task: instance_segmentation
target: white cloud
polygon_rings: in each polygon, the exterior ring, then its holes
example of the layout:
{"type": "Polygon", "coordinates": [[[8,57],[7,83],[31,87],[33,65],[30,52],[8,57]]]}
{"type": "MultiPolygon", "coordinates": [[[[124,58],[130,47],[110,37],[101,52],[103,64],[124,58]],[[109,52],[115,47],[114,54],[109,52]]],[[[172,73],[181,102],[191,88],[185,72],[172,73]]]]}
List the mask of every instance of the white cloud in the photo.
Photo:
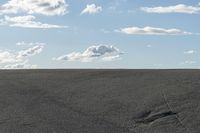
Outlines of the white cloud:
{"type": "Polygon", "coordinates": [[[113,46],[103,45],[99,45],[97,46],[92,46],[86,49],[83,53],[77,52],[73,52],[69,54],[61,56],[57,58],[54,59],[56,60],[60,60],[73,61],[90,62],[96,59],[97,59],[105,61],[110,61],[115,60],[120,58],[120,57],[123,53],[117,48],[113,46]]]}
{"type": "Polygon", "coordinates": [[[0,14],[13,14],[20,13],[35,14],[39,14],[51,16],[58,15],[63,15],[67,13],[68,12],[67,8],[68,6],[65,1],[66,0],[9,0],[8,2],[0,6],[0,14]]]}
{"type": "Polygon", "coordinates": [[[184,54],[193,54],[197,52],[193,50],[187,50],[189,51],[184,51],[184,54]]]}
{"type": "Polygon", "coordinates": [[[101,6],[97,6],[94,4],[90,4],[92,5],[87,5],[85,9],[80,13],[82,14],[86,14],[84,13],[93,14],[98,13],[102,11],[102,7],[101,6]]]}
{"type": "Polygon", "coordinates": [[[11,27],[15,27],[28,28],[39,28],[43,29],[56,28],[66,28],[66,26],[55,25],[43,23],[37,21],[33,21],[35,20],[35,17],[31,15],[26,15],[28,16],[21,16],[13,17],[5,16],[3,20],[2,18],[0,21],[0,25],[7,25],[11,27]]]}
{"type": "Polygon", "coordinates": [[[168,29],[160,28],[150,27],[148,26],[143,28],[137,27],[132,27],[122,28],[114,31],[117,32],[118,32],[126,34],[135,35],[133,34],[138,35],[190,35],[193,33],[189,32],[183,31],[179,29],[168,29]]]}
{"type": "Polygon", "coordinates": [[[36,67],[36,65],[32,65],[28,64],[29,58],[30,57],[35,55],[41,53],[44,47],[44,45],[36,45],[38,46],[34,46],[30,48],[22,50],[17,52],[18,51],[10,51],[8,50],[0,51],[0,63],[1,67],[2,65],[4,66],[0,68],[6,69],[10,68],[8,69],[24,68],[31,68],[36,67]]]}
{"type": "Polygon", "coordinates": [[[188,60],[183,62],[182,61],[181,65],[185,65],[196,64],[198,62],[191,60],[192,61],[188,60]]]}
{"type": "Polygon", "coordinates": [[[23,41],[21,42],[17,42],[16,45],[19,46],[31,46],[35,44],[31,43],[26,43],[23,41]]]}
{"type": "Polygon", "coordinates": [[[150,48],[153,46],[149,44],[148,43],[147,47],[150,48]]]}
{"type": "Polygon", "coordinates": [[[110,31],[105,29],[100,29],[101,33],[102,32],[106,34],[111,32],[110,31]]]}
{"type": "Polygon", "coordinates": [[[34,42],[27,43],[23,41],[21,42],[17,42],[16,45],[19,46],[27,46],[40,45],[45,45],[45,43],[39,43],[41,42],[32,43],[34,42]]]}
{"type": "Polygon", "coordinates": [[[37,54],[41,53],[44,47],[43,45],[39,45],[35,46],[25,50],[19,51],[18,54],[17,58],[20,58],[32,56],[37,54]]]}
{"type": "Polygon", "coordinates": [[[5,65],[2,69],[34,69],[38,67],[37,65],[32,65],[28,63],[28,60],[25,61],[20,63],[12,64],[5,65]]]}
{"type": "Polygon", "coordinates": [[[162,7],[163,6],[155,7],[143,7],[140,9],[148,13],[181,13],[192,14],[196,14],[200,13],[200,7],[198,6],[188,6],[183,4],[179,4],[177,5],[162,7]]]}
{"type": "Polygon", "coordinates": [[[0,63],[13,63],[21,61],[21,59],[19,58],[16,57],[18,56],[14,53],[9,51],[0,51],[0,63]]]}

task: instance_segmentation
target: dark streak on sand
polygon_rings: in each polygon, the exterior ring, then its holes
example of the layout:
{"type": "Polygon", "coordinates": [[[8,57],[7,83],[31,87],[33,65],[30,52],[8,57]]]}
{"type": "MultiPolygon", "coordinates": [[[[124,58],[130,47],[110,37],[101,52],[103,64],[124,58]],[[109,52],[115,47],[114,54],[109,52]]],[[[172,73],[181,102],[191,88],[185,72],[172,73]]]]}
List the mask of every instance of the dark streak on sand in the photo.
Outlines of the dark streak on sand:
{"type": "Polygon", "coordinates": [[[7,70],[9,71],[2,70],[0,73],[0,133],[200,133],[200,70],[7,70]]]}
{"type": "Polygon", "coordinates": [[[166,112],[155,114],[151,116],[149,116],[151,112],[146,112],[148,113],[138,119],[135,120],[136,123],[141,124],[141,123],[146,124],[150,124],[150,123],[155,121],[156,120],[161,119],[168,116],[176,115],[177,114],[171,111],[168,111],[166,112]]]}

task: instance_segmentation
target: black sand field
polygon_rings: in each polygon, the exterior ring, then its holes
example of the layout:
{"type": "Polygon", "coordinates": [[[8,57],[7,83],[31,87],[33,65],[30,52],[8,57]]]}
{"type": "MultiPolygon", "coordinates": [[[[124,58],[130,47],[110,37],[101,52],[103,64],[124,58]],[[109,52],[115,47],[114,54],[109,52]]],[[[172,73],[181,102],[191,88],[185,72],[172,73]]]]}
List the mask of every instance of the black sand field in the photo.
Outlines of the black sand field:
{"type": "Polygon", "coordinates": [[[0,73],[0,133],[200,133],[200,70],[17,70],[6,71],[2,70],[0,73]]]}

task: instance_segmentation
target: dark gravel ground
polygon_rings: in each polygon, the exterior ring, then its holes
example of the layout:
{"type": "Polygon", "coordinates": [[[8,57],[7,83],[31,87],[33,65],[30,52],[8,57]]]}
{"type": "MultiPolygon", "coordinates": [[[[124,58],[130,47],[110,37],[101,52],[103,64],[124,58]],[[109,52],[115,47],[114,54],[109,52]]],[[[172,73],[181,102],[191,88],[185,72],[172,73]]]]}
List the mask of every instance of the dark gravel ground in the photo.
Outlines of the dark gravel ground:
{"type": "Polygon", "coordinates": [[[6,70],[0,71],[0,133],[200,133],[200,70],[6,70]]]}

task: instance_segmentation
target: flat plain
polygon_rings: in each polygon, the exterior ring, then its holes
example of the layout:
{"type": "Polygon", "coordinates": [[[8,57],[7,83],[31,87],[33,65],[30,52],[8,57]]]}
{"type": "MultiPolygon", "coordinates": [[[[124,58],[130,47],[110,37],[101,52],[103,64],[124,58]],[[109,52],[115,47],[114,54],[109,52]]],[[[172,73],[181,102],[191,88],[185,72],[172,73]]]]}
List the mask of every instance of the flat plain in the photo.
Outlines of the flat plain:
{"type": "Polygon", "coordinates": [[[96,69],[92,70],[0,70],[0,133],[200,133],[200,70],[103,70],[96,69]]]}

